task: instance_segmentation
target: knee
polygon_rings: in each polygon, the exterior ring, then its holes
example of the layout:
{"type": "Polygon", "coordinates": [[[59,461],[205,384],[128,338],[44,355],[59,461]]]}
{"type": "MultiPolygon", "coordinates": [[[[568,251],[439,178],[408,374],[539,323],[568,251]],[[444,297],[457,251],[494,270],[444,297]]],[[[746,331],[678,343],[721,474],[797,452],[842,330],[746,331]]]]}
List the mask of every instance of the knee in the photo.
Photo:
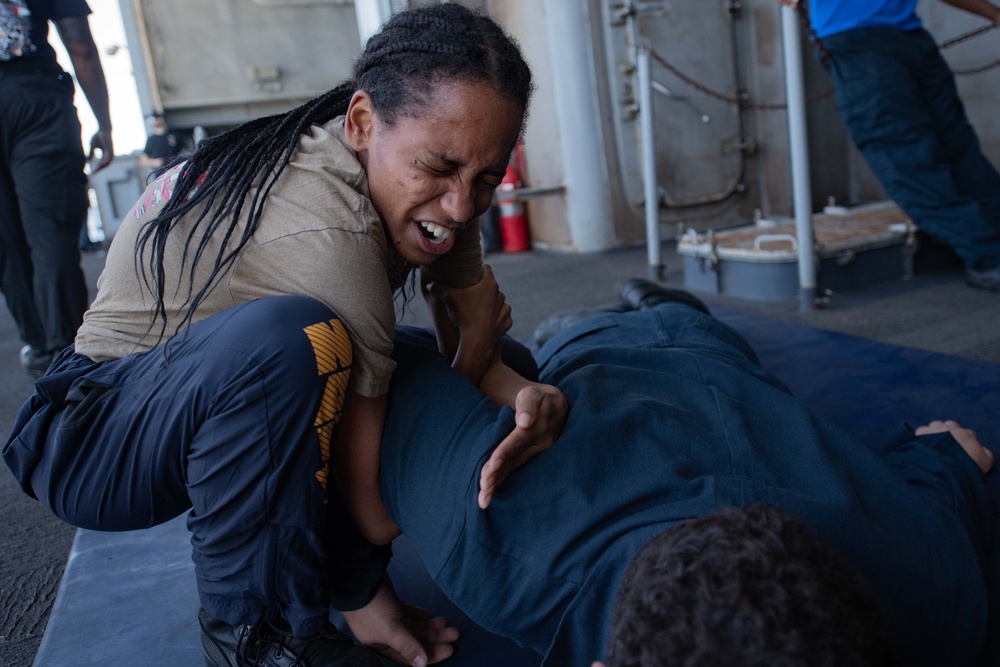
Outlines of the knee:
{"type": "Polygon", "coordinates": [[[337,314],[329,307],[317,300],[309,297],[284,295],[268,297],[249,302],[231,309],[225,323],[227,329],[243,330],[248,335],[263,339],[268,338],[280,339],[285,336],[294,336],[308,327],[319,323],[339,319],[337,314]]]}
{"type": "Polygon", "coordinates": [[[276,296],[261,299],[238,306],[225,313],[193,325],[191,331],[195,342],[205,334],[197,332],[200,327],[208,328],[206,340],[209,347],[229,350],[271,374],[288,377],[315,378],[336,369],[349,367],[351,362],[351,345],[346,328],[333,310],[315,299],[299,296],[276,296]]]}
{"type": "Polygon", "coordinates": [[[261,320],[266,323],[268,329],[275,330],[283,328],[290,330],[301,329],[316,323],[339,318],[333,309],[316,299],[304,296],[283,295],[263,298],[248,303],[243,306],[245,314],[248,318],[261,320]]]}

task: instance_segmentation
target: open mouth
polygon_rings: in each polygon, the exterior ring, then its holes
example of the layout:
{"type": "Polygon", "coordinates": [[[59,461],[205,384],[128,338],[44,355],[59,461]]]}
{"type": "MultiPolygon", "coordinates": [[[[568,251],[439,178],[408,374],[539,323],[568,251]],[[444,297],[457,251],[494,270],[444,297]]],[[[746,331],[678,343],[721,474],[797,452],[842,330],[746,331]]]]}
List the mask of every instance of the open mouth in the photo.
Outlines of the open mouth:
{"type": "Polygon", "coordinates": [[[435,245],[443,243],[449,239],[453,235],[453,230],[432,222],[420,221],[423,236],[429,241],[435,245]]]}

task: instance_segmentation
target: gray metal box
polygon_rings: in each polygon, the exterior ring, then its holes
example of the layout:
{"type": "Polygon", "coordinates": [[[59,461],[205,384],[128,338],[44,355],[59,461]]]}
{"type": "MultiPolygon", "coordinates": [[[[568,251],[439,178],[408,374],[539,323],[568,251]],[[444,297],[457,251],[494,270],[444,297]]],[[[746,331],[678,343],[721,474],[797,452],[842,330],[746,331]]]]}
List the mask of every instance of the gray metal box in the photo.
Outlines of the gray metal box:
{"type": "MultiPolygon", "coordinates": [[[[797,239],[794,222],[787,219],[764,220],[753,225],[703,234],[688,230],[678,242],[678,254],[683,257],[685,287],[691,290],[758,300],[796,299],[800,294],[797,239]]],[[[893,203],[879,203],[855,208],[828,207],[824,212],[813,217],[818,291],[843,291],[882,280],[905,277],[910,274],[914,225],[893,203]]]]}

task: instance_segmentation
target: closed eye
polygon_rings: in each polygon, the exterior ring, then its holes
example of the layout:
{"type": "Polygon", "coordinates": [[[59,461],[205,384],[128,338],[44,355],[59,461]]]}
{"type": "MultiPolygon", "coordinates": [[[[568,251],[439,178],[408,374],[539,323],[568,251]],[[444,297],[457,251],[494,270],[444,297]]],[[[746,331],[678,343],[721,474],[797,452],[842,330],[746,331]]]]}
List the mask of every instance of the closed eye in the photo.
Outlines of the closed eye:
{"type": "Polygon", "coordinates": [[[424,165],[425,169],[431,173],[437,176],[448,176],[454,173],[454,168],[450,167],[436,167],[429,165],[424,165]]]}
{"type": "Polygon", "coordinates": [[[482,173],[479,178],[480,182],[490,188],[494,189],[500,186],[500,185],[506,172],[506,168],[503,172],[490,171],[485,173],[482,173]]]}

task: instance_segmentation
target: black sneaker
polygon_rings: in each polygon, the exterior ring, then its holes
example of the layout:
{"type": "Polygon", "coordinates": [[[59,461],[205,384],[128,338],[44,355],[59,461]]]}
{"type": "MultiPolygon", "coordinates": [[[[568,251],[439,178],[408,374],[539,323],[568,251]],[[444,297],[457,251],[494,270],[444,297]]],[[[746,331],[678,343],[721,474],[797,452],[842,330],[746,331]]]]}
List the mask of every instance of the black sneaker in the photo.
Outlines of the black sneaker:
{"type": "Polygon", "coordinates": [[[1000,267],[978,271],[968,268],[965,271],[967,285],[973,288],[996,292],[1000,290],[1000,267]]]}
{"type": "Polygon", "coordinates": [[[234,626],[213,618],[200,608],[199,618],[206,667],[382,667],[383,663],[375,653],[366,647],[355,644],[353,640],[330,624],[319,634],[306,638],[297,638],[292,636],[286,623],[280,618],[260,622],[253,625],[234,626]]]}
{"type": "Polygon", "coordinates": [[[54,357],[53,353],[43,351],[30,345],[25,345],[20,351],[20,363],[22,367],[27,373],[33,377],[38,378],[42,377],[49,367],[54,357]]]}

